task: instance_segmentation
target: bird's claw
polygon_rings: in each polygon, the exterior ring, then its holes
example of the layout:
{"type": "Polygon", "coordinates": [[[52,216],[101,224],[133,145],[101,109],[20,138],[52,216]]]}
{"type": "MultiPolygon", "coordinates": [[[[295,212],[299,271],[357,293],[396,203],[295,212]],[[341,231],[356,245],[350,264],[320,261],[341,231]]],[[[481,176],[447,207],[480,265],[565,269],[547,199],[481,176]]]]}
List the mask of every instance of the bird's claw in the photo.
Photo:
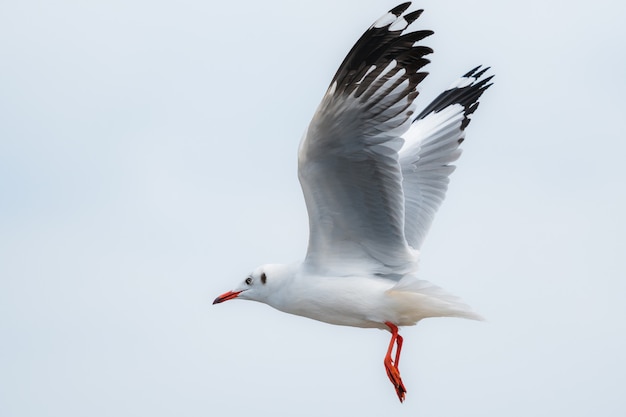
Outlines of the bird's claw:
{"type": "Polygon", "coordinates": [[[401,403],[405,400],[406,389],[402,381],[399,370],[390,362],[385,362],[385,366],[387,374],[395,389],[398,397],[401,403]]]}

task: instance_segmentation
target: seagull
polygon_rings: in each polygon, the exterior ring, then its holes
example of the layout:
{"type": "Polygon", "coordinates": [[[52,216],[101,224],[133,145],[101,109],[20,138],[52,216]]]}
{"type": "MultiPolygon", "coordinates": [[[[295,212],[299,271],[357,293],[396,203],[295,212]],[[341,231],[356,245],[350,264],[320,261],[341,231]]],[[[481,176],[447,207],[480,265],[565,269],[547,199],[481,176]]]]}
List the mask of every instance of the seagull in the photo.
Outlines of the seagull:
{"type": "Polygon", "coordinates": [[[419,112],[415,107],[419,84],[428,76],[422,69],[430,62],[426,57],[434,51],[421,41],[435,32],[428,30],[414,30],[412,26],[424,10],[408,11],[411,3],[407,2],[394,8],[379,19],[363,34],[346,56],[332,80],[301,141],[298,152],[298,173],[309,217],[309,241],[305,260],[298,264],[267,264],[259,266],[236,288],[217,297],[213,304],[235,299],[259,301],[284,312],[336,325],[384,329],[392,334],[382,363],[401,403],[405,400],[406,389],[400,376],[399,363],[403,340],[398,327],[414,325],[423,319],[434,317],[457,317],[480,320],[480,316],[458,298],[417,275],[418,260],[422,243],[447,190],[450,175],[456,167],[450,164],[459,158],[466,128],[482,94],[490,86],[493,75],[487,76],[488,68],[477,67],[466,73],[419,112]]]}

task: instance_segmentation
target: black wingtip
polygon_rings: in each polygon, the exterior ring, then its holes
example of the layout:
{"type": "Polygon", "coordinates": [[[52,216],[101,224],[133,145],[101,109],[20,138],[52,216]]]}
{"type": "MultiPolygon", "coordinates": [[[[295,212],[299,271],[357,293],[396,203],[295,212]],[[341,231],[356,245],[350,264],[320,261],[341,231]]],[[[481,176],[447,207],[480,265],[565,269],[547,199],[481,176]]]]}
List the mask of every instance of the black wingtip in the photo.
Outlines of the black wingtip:
{"type": "MultiPolygon", "coordinates": [[[[423,10],[411,11],[405,14],[412,2],[406,2],[397,6],[374,22],[349,51],[332,80],[331,86],[336,83],[336,94],[355,92],[356,96],[360,97],[371,84],[388,66],[390,62],[395,61],[395,65],[403,68],[407,74],[404,78],[409,79],[409,90],[413,90],[423,78],[423,74],[415,74],[430,61],[422,57],[433,52],[429,47],[417,43],[435,32],[428,30],[418,30],[408,29],[409,25],[417,20],[423,10]]],[[[378,89],[373,87],[372,93],[378,89]]],[[[364,99],[370,97],[365,94],[364,99]]]]}
{"type": "Polygon", "coordinates": [[[411,3],[410,1],[408,2],[406,2],[399,5],[390,10],[389,13],[391,13],[398,17],[403,13],[410,7],[411,3]]]}
{"type": "Polygon", "coordinates": [[[409,13],[406,15],[404,17],[408,24],[409,25],[411,24],[420,17],[423,12],[423,9],[421,9],[409,13]]]}
{"type": "Polygon", "coordinates": [[[459,104],[464,107],[464,118],[461,124],[461,130],[465,130],[470,121],[469,116],[475,112],[479,105],[478,101],[486,89],[492,85],[491,81],[495,75],[490,75],[484,78],[482,78],[491,67],[487,67],[477,66],[462,76],[461,79],[467,79],[445,91],[441,94],[417,116],[416,121],[434,112],[438,112],[452,105],[459,104]]]}
{"type": "Polygon", "coordinates": [[[470,70],[470,71],[463,75],[463,77],[472,77],[476,71],[478,71],[481,67],[481,65],[480,65],[476,67],[470,70]]]}
{"type": "MultiPolygon", "coordinates": [[[[474,75],[474,78],[479,78],[487,71],[492,67],[485,67],[485,68],[478,72],[474,75]]],[[[481,66],[477,67],[480,68],[480,67],[481,66]]]]}

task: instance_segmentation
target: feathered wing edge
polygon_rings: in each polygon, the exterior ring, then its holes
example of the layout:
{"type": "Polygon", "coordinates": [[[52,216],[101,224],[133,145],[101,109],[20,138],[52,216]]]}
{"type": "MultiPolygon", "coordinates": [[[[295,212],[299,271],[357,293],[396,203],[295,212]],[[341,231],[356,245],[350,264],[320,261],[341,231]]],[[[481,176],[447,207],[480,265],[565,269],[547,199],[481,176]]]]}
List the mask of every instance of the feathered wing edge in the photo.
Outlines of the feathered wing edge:
{"type": "Polygon", "coordinates": [[[465,130],[479,104],[478,100],[486,89],[490,87],[493,75],[484,77],[489,68],[476,67],[464,75],[426,107],[415,119],[408,131],[403,136],[405,142],[400,152],[400,160],[403,177],[403,188],[405,199],[405,234],[408,244],[418,250],[423,242],[437,211],[445,196],[449,181],[449,175],[456,169],[452,163],[458,159],[461,153],[459,146],[465,138],[465,130]]]}
{"type": "Polygon", "coordinates": [[[299,149],[299,175],[309,213],[310,225],[309,249],[306,260],[307,267],[341,273],[340,268],[351,260],[371,260],[377,267],[368,266],[369,270],[376,270],[383,275],[388,271],[405,272],[414,271],[418,255],[407,245],[404,233],[404,198],[402,194],[402,177],[398,152],[404,142],[399,136],[407,130],[414,116],[414,101],[418,94],[417,87],[427,74],[420,69],[430,61],[424,57],[433,50],[417,43],[434,32],[427,30],[415,31],[407,28],[422,14],[421,10],[405,13],[411,3],[405,3],[393,9],[373,24],[359,39],[342,62],[313,118],[299,149]]]}

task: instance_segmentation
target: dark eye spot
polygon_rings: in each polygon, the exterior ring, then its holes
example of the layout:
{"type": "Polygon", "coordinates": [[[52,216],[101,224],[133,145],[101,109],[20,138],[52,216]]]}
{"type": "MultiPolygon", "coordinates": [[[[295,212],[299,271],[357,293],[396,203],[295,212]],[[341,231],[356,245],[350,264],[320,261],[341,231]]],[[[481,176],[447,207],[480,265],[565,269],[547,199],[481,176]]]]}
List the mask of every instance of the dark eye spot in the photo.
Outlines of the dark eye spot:
{"type": "Polygon", "coordinates": [[[250,277],[246,278],[245,282],[247,285],[251,285],[252,281],[252,279],[253,278],[250,277]]]}
{"type": "Polygon", "coordinates": [[[261,280],[262,284],[266,284],[267,278],[266,274],[264,273],[262,273],[261,276],[261,280]]]}

